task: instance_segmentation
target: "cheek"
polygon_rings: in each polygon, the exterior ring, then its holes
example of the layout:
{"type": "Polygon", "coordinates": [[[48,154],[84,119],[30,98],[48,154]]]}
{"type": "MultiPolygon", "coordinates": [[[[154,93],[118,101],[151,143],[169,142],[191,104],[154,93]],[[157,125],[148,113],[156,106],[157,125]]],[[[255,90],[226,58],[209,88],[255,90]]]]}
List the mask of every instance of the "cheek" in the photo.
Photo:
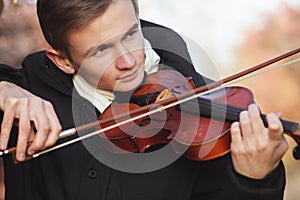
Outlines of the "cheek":
{"type": "Polygon", "coordinates": [[[112,84],[114,81],[113,82],[114,78],[114,74],[113,71],[107,69],[106,71],[105,69],[105,71],[101,73],[101,76],[100,74],[98,81],[99,79],[99,84],[108,85],[112,84]]]}
{"type": "Polygon", "coordinates": [[[143,49],[139,50],[137,50],[133,52],[133,54],[136,60],[138,66],[143,66],[144,64],[145,58],[145,54],[143,49]]]}
{"type": "Polygon", "coordinates": [[[92,85],[95,86],[97,86],[99,82],[102,82],[107,76],[108,78],[108,73],[106,72],[107,70],[101,68],[99,64],[95,62],[90,62],[88,63],[84,63],[80,68],[78,71],[78,74],[81,76],[88,82],[92,85]]]}
{"type": "Polygon", "coordinates": [[[117,72],[113,70],[114,68],[110,66],[105,70],[101,71],[101,73],[97,73],[102,75],[98,75],[98,78],[96,83],[99,89],[103,89],[111,91],[113,91],[116,84],[117,76],[117,72]]]}

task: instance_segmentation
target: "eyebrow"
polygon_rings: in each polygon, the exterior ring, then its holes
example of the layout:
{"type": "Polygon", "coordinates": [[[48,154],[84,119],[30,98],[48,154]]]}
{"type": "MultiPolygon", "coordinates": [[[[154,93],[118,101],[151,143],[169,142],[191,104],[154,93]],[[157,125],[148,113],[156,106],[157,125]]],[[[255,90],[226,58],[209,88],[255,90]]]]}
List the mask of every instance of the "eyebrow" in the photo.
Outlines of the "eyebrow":
{"type": "MultiPolygon", "coordinates": [[[[89,49],[85,51],[83,55],[85,56],[83,57],[87,57],[88,56],[93,52],[98,49],[100,49],[104,47],[111,46],[111,44],[109,43],[104,43],[99,45],[98,45],[90,47],[91,48],[87,48],[89,49]]],[[[126,32],[122,37],[123,40],[126,36],[126,35],[130,33],[130,31],[137,29],[139,26],[139,24],[138,23],[134,23],[126,32]]]]}

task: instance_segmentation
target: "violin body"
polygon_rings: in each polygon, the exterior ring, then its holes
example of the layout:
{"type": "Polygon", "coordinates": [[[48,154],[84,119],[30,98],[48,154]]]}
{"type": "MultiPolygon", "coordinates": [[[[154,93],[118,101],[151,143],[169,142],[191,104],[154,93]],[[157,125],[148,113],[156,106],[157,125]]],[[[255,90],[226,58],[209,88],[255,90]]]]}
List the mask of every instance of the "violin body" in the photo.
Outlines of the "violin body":
{"type": "MultiPolygon", "coordinates": [[[[201,112],[202,108],[196,99],[180,105],[169,108],[153,114],[147,115],[130,123],[125,124],[100,134],[99,136],[106,139],[105,148],[109,151],[115,153],[144,153],[171,144],[175,153],[183,154],[189,158],[195,160],[210,160],[222,156],[230,151],[230,135],[229,133],[231,122],[226,122],[225,118],[226,116],[225,112],[217,110],[214,114],[214,106],[210,105],[206,109],[211,109],[211,116],[207,116],[202,116],[201,112]],[[217,115],[216,117],[211,117],[217,115]]],[[[166,90],[173,96],[179,95],[189,90],[193,90],[194,86],[191,79],[184,77],[176,71],[163,70],[149,75],[144,84],[135,91],[129,99],[128,103],[123,103],[113,102],[109,108],[102,113],[99,120],[123,113],[130,113],[130,111],[136,109],[144,104],[158,103],[165,98],[160,96],[166,90]],[[149,96],[155,94],[155,98],[151,97],[149,103],[149,96]],[[148,99],[143,102],[141,99],[148,99]]],[[[208,94],[202,97],[210,101],[222,103],[228,105],[233,105],[245,109],[254,101],[253,94],[249,89],[241,87],[228,87],[208,94]]],[[[104,128],[118,122],[116,121],[98,128],[104,128]]],[[[131,118],[136,116],[130,116],[131,118]]]]}

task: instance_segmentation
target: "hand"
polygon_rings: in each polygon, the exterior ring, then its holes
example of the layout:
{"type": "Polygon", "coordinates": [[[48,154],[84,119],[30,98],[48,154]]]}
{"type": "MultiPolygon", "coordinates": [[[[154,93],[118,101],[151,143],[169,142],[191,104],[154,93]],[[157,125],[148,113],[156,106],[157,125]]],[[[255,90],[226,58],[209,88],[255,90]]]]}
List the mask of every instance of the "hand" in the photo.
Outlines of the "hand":
{"type": "Polygon", "coordinates": [[[25,160],[25,154],[32,155],[37,151],[48,147],[54,145],[57,140],[61,130],[61,126],[51,103],[36,96],[16,85],[5,81],[0,81],[0,109],[4,111],[3,121],[1,125],[0,144],[0,150],[6,150],[7,146],[13,124],[17,121],[19,130],[16,153],[16,159],[21,162],[25,160]],[[28,148],[28,142],[32,142],[31,144],[28,148]],[[36,134],[34,130],[34,129],[36,129],[36,134]]]}
{"type": "Polygon", "coordinates": [[[268,124],[268,128],[265,128],[261,119],[259,109],[255,104],[249,106],[248,111],[244,111],[240,113],[240,122],[233,123],[231,127],[231,136],[232,140],[231,145],[232,158],[234,169],[239,173],[250,178],[259,179],[263,178],[276,168],[288,148],[288,144],[283,135],[283,128],[278,116],[274,113],[271,113],[266,116],[268,124]]]}

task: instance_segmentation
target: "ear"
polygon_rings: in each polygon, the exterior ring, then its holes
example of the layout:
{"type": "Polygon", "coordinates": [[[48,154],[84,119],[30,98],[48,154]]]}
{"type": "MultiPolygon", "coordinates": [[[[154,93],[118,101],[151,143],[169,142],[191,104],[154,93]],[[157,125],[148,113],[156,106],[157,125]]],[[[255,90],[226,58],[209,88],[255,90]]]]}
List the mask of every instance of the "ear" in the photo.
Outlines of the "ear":
{"type": "Polygon", "coordinates": [[[49,49],[47,50],[46,51],[46,56],[60,69],[67,74],[73,74],[75,73],[75,69],[73,65],[65,55],[64,55],[60,52],[54,49],[49,49]]]}

